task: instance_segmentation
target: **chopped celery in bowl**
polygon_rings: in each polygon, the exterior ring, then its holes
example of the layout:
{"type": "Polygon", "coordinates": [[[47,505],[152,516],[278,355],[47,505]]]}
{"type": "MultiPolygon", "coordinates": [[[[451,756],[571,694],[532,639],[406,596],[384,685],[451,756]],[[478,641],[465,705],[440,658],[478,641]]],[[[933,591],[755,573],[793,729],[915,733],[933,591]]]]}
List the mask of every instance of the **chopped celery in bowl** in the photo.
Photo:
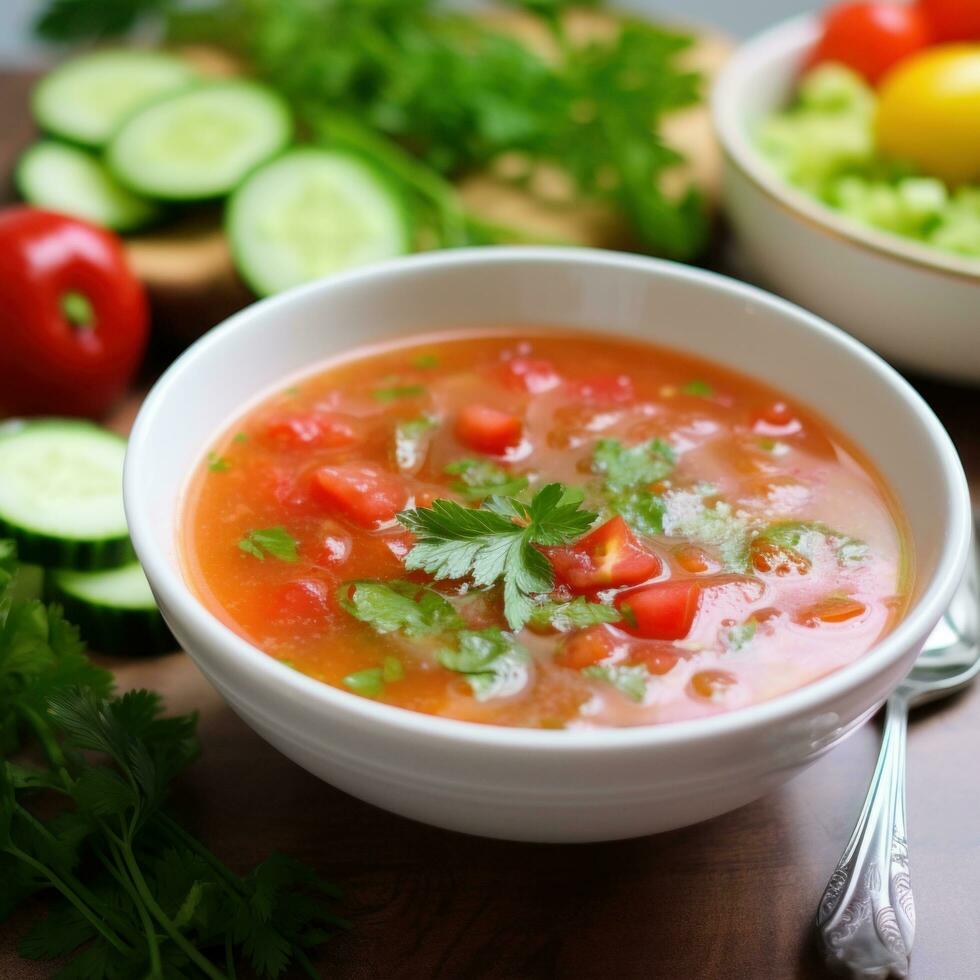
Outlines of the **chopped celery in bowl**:
{"type": "Polygon", "coordinates": [[[980,258],[980,185],[963,185],[953,188],[938,179],[917,174],[909,165],[879,155],[874,141],[875,92],[858,75],[841,65],[825,64],[810,71],[801,80],[793,104],[766,117],[755,134],[758,147],[769,163],[784,179],[839,212],[863,224],[912,239],[969,258],[980,258]]]}

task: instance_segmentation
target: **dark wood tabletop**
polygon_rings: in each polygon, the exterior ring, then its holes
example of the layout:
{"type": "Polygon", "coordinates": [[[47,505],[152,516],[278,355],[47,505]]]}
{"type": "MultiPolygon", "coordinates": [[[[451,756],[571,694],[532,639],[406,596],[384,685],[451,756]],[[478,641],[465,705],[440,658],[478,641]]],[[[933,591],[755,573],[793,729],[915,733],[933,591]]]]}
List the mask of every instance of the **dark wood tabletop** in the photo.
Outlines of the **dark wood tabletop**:
{"type": "MultiPolygon", "coordinates": [[[[145,685],[163,691],[172,710],[199,710],[203,756],[180,781],[174,803],[184,818],[233,867],[245,870],[275,849],[293,854],[342,886],[353,929],[326,946],[316,965],[325,978],[656,978],[666,980],[823,978],[811,944],[810,928],[816,903],[856,819],[878,749],[879,725],[871,722],[787,786],[760,801],[700,825],[652,837],[599,845],[547,846],[489,841],[429,828],[381,811],[328,786],[291,763],[257,737],[227,708],[184,654],[143,661],[113,661],[121,686],[145,685]]],[[[910,844],[918,921],[911,976],[915,980],[974,980],[980,969],[980,688],[916,714],[909,736],[910,844]]],[[[980,390],[911,378],[950,430],[967,467],[975,501],[980,502],[980,390]]],[[[31,137],[25,76],[0,73],[0,179],[8,174],[15,154],[31,137]]],[[[29,980],[49,976],[49,968],[18,959],[14,948],[27,920],[16,919],[0,927],[0,978],[29,980]]],[[[116,422],[124,428],[139,399],[135,395],[116,422]]]]}

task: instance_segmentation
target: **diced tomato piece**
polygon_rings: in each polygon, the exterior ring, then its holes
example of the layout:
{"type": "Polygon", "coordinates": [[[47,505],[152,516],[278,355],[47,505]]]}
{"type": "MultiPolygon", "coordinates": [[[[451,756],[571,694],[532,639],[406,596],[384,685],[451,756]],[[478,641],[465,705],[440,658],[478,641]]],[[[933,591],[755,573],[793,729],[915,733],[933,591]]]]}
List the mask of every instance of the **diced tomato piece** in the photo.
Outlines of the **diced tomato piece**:
{"type": "Polygon", "coordinates": [[[794,411],[786,402],[776,401],[755,415],[753,427],[755,431],[761,434],[771,436],[781,436],[790,435],[801,430],[802,426],[794,411]]]}
{"type": "Polygon", "coordinates": [[[263,434],[265,440],[279,448],[294,449],[307,447],[332,448],[339,448],[350,445],[356,441],[356,432],[351,418],[335,413],[285,413],[271,417],[265,427],[263,434]]]}
{"type": "Polygon", "coordinates": [[[657,644],[634,640],[630,645],[629,663],[634,664],[643,664],[651,674],[658,675],[666,674],[677,664],[679,657],[675,654],[663,649],[657,644]]]}
{"type": "Polygon", "coordinates": [[[702,548],[692,544],[684,544],[677,548],[674,553],[679,566],[690,574],[701,574],[717,570],[718,566],[702,548]]]}
{"type": "Polygon", "coordinates": [[[580,382],[578,386],[578,393],[581,398],[588,401],[602,403],[618,403],[632,400],[634,396],[634,388],[633,383],[629,376],[624,374],[595,376],[580,382]]]}
{"type": "Polygon", "coordinates": [[[829,623],[840,623],[859,617],[866,612],[866,604],[847,596],[828,596],[802,612],[799,617],[799,621],[808,625],[816,625],[820,622],[829,623]]]}
{"type": "Polygon", "coordinates": [[[520,444],[524,425],[517,416],[483,405],[467,405],[458,413],[455,429],[457,437],[469,447],[483,453],[498,455],[503,454],[507,449],[520,444]]]}
{"type": "Polygon", "coordinates": [[[383,540],[391,554],[398,560],[404,559],[414,544],[414,536],[408,532],[403,533],[385,535],[383,540]]]}
{"type": "Polygon", "coordinates": [[[618,642],[622,642],[621,638],[617,641],[615,634],[605,627],[597,625],[572,633],[564,640],[555,657],[555,661],[560,665],[574,669],[582,669],[602,662],[613,654],[618,642]]]}
{"type": "Polygon", "coordinates": [[[329,521],[324,526],[310,552],[314,561],[321,565],[338,565],[344,563],[351,554],[353,541],[351,535],[343,526],[336,522],[329,521]]]}
{"type": "Polygon", "coordinates": [[[620,516],[616,516],[591,532],[575,544],[567,547],[555,547],[543,549],[553,567],[557,580],[576,592],[592,592],[608,588],[638,584],[661,573],[662,563],[659,557],[644,548],[620,516]]]}
{"type": "Polygon", "coordinates": [[[651,639],[672,640],[682,639],[688,635],[698,608],[701,592],[701,584],[693,580],[667,580],[624,593],[616,598],[615,604],[626,620],[622,628],[639,636],[651,639]]]}
{"type": "Polygon", "coordinates": [[[510,387],[536,395],[556,388],[562,383],[562,379],[552,364],[547,360],[522,357],[514,357],[503,364],[504,382],[510,387]]]}
{"type": "Polygon", "coordinates": [[[316,622],[324,620],[328,613],[329,601],[329,588],[319,580],[305,578],[286,583],[277,590],[273,602],[273,615],[278,620],[316,622]]]}
{"type": "Polygon", "coordinates": [[[370,528],[393,519],[398,512],[404,508],[408,495],[404,483],[396,476],[376,466],[356,464],[321,467],[315,472],[313,482],[313,493],[320,502],[360,526],[370,528]]]}
{"type": "Polygon", "coordinates": [[[698,697],[711,700],[723,694],[729,688],[737,683],[735,676],[729,672],[720,670],[704,670],[694,674],[690,682],[691,691],[698,697]]]}
{"type": "Polygon", "coordinates": [[[762,574],[775,574],[782,577],[794,573],[804,575],[808,573],[812,564],[808,558],[796,551],[780,547],[770,542],[757,540],[751,545],[751,559],[753,567],[762,574]]]}

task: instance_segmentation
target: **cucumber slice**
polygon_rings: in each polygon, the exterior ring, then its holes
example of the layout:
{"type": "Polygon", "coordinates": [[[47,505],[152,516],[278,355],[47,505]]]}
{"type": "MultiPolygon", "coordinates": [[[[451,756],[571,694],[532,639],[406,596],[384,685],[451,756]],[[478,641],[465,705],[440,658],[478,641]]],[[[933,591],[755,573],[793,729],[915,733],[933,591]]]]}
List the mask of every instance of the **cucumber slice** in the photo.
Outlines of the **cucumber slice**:
{"type": "Polygon", "coordinates": [[[190,65],[175,57],[159,52],[131,50],[110,50],[88,54],[69,61],[48,75],[35,87],[32,100],[33,113],[40,127],[50,133],[78,143],[96,147],[104,145],[126,116],[148,102],[193,82],[198,77],[190,65]]]}
{"type": "Polygon", "coordinates": [[[106,157],[110,169],[120,181],[136,192],[152,198],[179,201],[199,200],[221,196],[233,190],[252,169],[284,148],[291,138],[292,127],[289,109],[278,95],[256,82],[230,81],[204,84],[170,95],[137,111],[125,121],[107,146],[106,157]]]}
{"type": "Polygon", "coordinates": [[[358,265],[403,254],[410,249],[409,223],[403,203],[384,177],[359,158],[344,152],[309,148],[293,150],[260,168],[242,185],[229,202],[226,224],[235,262],[242,276],[259,295],[266,295],[358,265]]]}
{"type": "Polygon", "coordinates": [[[46,566],[85,569],[114,567],[133,559],[122,501],[122,480],[125,440],[91,423],[66,418],[8,423],[0,428],[0,536],[14,539],[20,560],[46,566]]]}
{"type": "Polygon", "coordinates": [[[75,146],[49,140],[38,143],[27,149],[18,162],[15,178],[20,194],[31,204],[85,219],[120,232],[130,231],[149,225],[159,214],[155,204],[134,194],[118,182],[94,154],[75,146]]]}
{"type": "Polygon", "coordinates": [[[138,562],[132,562],[119,568],[105,571],[87,572],[56,570],[48,574],[48,598],[61,604],[68,620],[78,626],[83,640],[94,650],[111,655],[149,655],[174,650],[178,646],[160,614],[145,576],[138,562]]]}

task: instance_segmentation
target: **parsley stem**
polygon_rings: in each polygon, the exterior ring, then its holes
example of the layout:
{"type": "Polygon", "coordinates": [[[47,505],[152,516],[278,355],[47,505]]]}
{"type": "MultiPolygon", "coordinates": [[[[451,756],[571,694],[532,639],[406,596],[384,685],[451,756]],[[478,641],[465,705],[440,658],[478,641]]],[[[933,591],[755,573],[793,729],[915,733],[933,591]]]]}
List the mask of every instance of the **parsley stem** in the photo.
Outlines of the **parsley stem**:
{"type": "Polygon", "coordinates": [[[236,972],[233,940],[231,934],[227,934],[225,941],[226,967],[227,974],[230,980],[236,980],[236,972]]]}
{"type": "Polygon", "coordinates": [[[100,852],[100,859],[109,872],[130,896],[138,912],[146,939],[151,961],[151,969],[150,976],[162,980],[163,976],[156,931],[144,905],[127,875],[119,851],[119,845],[110,841],[111,861],[100,852]]]}
{"type": "Polygon", "coordinates": [[[5,851],[35,870],[50,882],[109,943],[119,952],[126,955],[132,951],[120,938],[113,929],[100,919],[66,882],[51,869],[12,843],[5,846],[5,851]]]}
{"type": "MultiPolygon", "coordinates": [[[[124,932],[127,928],[127,923],[115,911],[108,907],[79,880],[75,877],[70,886],[74,892],[94,913],[99,915],[117,929],[121,927],[124,932]]],[[[21,818],[31,825],[37,835],[51,842],[52,846],[57,847],[58,841],[45,825],[40,821],[28,810],[16,802],[15,807],[21,818]]],[[[63,881],[67,884],[67,877],[63,881]]]]}
{"type": "Polygon", "coordinates": [[[32,729],[51,767],[57,771],[68,790],[71,781],[67,771],[67,761],[60,745],[47,721],[30,707],[21,704],[16,707],[32,729]]]}
{"type": "Polygon", "coordinates": [[[247,897],[247,892],[240,878],[236,875],[207,848],[196,838],[165,813],[158,813],[157,818],[163,825],[164,830],[173,838],[192,850],[200,857],[241,897],[247,897]]]}
{"type": "Polygon", "coordinates": [[[221,973],[192,943],[187,940],[155,900],[144,878],[130,846],[126,844],[121,849],[124,862],[137,891],[146,907],[172,940],[203,973],[212,980],[227,980],[227,976],[221,973]]]}

